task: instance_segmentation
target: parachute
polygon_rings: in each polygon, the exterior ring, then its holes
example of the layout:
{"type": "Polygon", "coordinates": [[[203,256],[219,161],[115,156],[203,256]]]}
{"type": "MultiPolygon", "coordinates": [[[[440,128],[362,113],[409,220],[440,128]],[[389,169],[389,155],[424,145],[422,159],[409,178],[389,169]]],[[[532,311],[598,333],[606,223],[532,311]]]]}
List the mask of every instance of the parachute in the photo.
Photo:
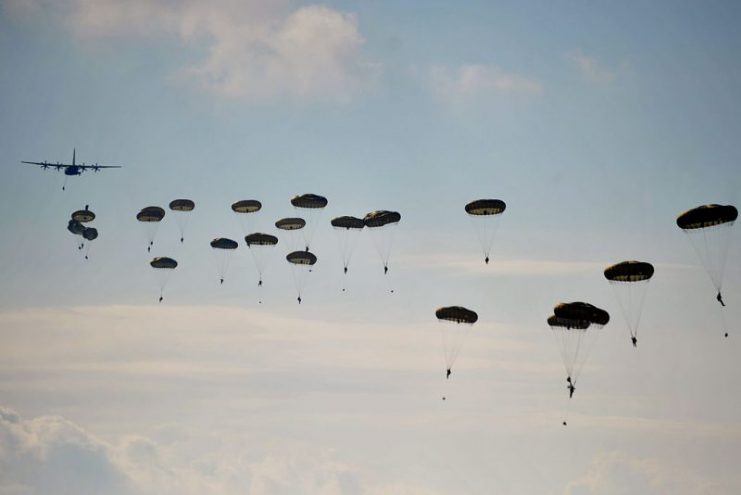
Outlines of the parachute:
{"type": "Polygon", "coordinates": [[[80,235],[80,237],[85,229],[85,226],[81,224],[78,220],[70,219],[72,220],[69,220],[67,228],[69,232],[75,235],[80,235]]]}
{"type": "Polygon", "coordinates": [[[160,207],[154,206],[151,206],[144,208],[137,214],[136,219],[144,225],[148,242],[147,252],[151,251],[151,247],[153,244],[158,228],[159,224],[165,216],[165,210],[160,207]]]}
{"type": "Polygon", "coordinates": [[[251,224],[251,220],[255,213],[261,210],[262,206],[260,201],[252,199],[247,199],[235,202],[231,206],[232,211],[237,215],[241,227],[244,234],[250,233],[253,229],[251,224]]]}
{"type": "Polygon", "coordinates": [[[168,204],[171,211],[175,212],[175,216],[180,234],[180,243],[184,242],[184,232],[190,217],[189,213],[195,208],[195,204],[192,200],[186,199],[175,199],[168,204]]]}
{"type": "Polygon", "coordinates": [[[442,330],[442,337],[446,369],[446,378],[449,378],[453,366],[462,347],[463,341],[468,332],[468,330],[478,319],[477,313],[464,307],[458,306],[451,306],[449,307],[442,307],[436,310],[435,314],[440,322],[444,322],[444,326],[442,330]]]}
{"type": "Polygon", "coordinates": [[[695,249],[717,292],[716,298],[721,306],[725,306],[721,295],[725,264],[730,241],[730,228],[738,217],[738,210],[733,205],[724,205],[710,204],[697,207],[680,214],[676,221],[677,225],[687,234],[695,249]]]}
{"type": "Polygon", "coordinates": [[[318,223],[321,212],[328,204],[327,198],[314,194],[303,194],[295,196],[291,200],[291,204],[298,210],[306,210],[306,227],[303,231],[306,251],[308,251],[315,231],[318,223]]]}
{"type": "Polygon", "coordinates": [[[634,347],[637,347],[637,333],[648,284],[654,273],[654,267],[650,263],[638,261],[624,261],[607,267],[604,271],[604,275],[612,287],[620,306],[628,326],[634,347]]]}
{"type": "Polygon", "coordinates": [[[286,257],[287,261],[291,264],[293,277],[298,296],[298,303],[301,304],[302,300],[302,294],[307,280],[308,274],[312,271],[312,267],[317,261],[317,257],[312,253],[308,251],[296,251],[289,253],[286,257]]]}
{"type": "Polygon", "coordinates": [[[85,228],[85,229],[82,234],[83,238],[89,241],[92,241],[98,238],[98,232],[96,228],[90,227],[89,228],[85,228]]]}
{"type": "Polygon", "coordinates": [[[217,269],[220,279],[220,283],[223,284],[226,272],[230,263],[233,252],[238,246],[237,242],[227,238],[216,238],[210,242],[210,246],[213,248],[216,258],[217,269]]]}
{"type": "MultiPolygon", "coordinates": [[[[75,236],[82,236],[86,228],[82,223],[75,219],[71,219],[68,221],[67,230],[75,236]]],[[[76,239],[75,237],[74,242],[78,252],[84,248],[84,241],[76,239]]]]}
{"type": "Polygon", "coordinates": [[[468,214],[479,240],[484,256],[485,263],[489,264],[490,254],[494,239],[501,215],[506,210],[506,205],[504,201],[497,199],[479,199],[466,204],[465,210],[468,214]]]}
{"type": "Polygon", "coordinates": [[[85,246],[81,246],[81,248],[84,248],[84,258],[89,260],[89,252],[91,248],[91,242],[98,238],[98,230],[93,227],[85,227],[81,234],[84,239],[88,241],[85,246]]]}
{"type": "Polygon", "coordinates": [[[298,231],[304,229],[306,225],[306,221],[304,219],[295,217],[290,217],[288,218],[282,218],[275,222],[276,228],[287,232],[288,242],[288,246],[291,251],[298,249],[298,231]]]}
{"type": "Polygon", "coordinates": [[[608,323],[610,318],[607,312],[590,304],[581,302],[558,304],[554,309],[554,315],[548,318],[547,321],[552,330],[561,354],[564,366],[567,373],[567,380],[572,394],[582,368],[597,337],[601,328],[608,323]]]}
{"type": "Polygon", "coordinates": [[[160,293],[159,302],[162,302],[164,289],[168,282],[171,276],[173,271],[178,265],[177,261],[168,257],[155,257],[150,261],[150,265],[154,270],[160,289],[160,293]]]}
{"type": "Polygon", "coordinates": [[[96,215],[86,207],[84,210],[78,210],[72,213],[71,219],[76,221],[80,223],[87,223],[93,221],[96,217],[96,215]]]}
{"type": "Polygon", "coordinates": [[[363,220],[366,227],[369,228],[374,240],[375,245],[384,266],[384,274],[388,273],[388,264],[396,226],[400,223],[401,215],[396,211],[378,210],[366,214],[363,220]]]}
{"type": "Polygon", "coordinates": [[[350,216],[342,216],[331,219],[331,224],[337,235],[343,262],[344,273],[347,274],[350,260],[358,241],[360,233],[365,225],[362,219],[350,216]]]}
{"type": "Polygon", "coordinates": [[[264,272],[274,251],[275,246],[278,244],[278,237],[269,234],[259,233],[254,233],[247,235],[244,239],[246,244],[251,252],[258,274],[259,279],[258,283],[258,287],[262,286],[264,272]]]}

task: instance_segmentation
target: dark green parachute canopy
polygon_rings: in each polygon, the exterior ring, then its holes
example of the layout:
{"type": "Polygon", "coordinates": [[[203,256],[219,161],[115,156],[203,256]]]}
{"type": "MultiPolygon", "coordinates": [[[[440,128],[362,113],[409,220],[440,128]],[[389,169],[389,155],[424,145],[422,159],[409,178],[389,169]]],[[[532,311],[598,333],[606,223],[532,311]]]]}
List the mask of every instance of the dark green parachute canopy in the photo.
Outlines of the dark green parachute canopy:
{"type": "Polygon", "coordinates": [[[289,253],[286,257],[287,261],[293,264],[298,265],[314,265],[317,261],[317,257],[313,253],[306,251],[296,251],[289,253]]]}
{"type": "Polygon", "coordinates": [[[648,280],[654,275],[654,268],[651,263],[632,260],[630,261],[624,261],[607,267],[604,271],[605,278],[610,281],[621,282],[634,282],[648,280]]]}
{"type": "Polygon", "coordinates": [[[193,210],[195,208],[195,204],[192,200],[186,199],[175,199],[169,203],[169,208],[174,211],[188,212],[193,210]]]}
{"type": "Polygon", "coordinates": [[[327,206],[328,202],[327,198],[319,195],[313,194],[303,194],[295,196],[291,199],[291,203],[294,207],[301,208],[305,208],[314,209],[323,208],[327,206]]]}
{"type": "Polygon", "coordinates": [[[138,213],[136,217],[138,221],[147,223],[152,222],[160,222],[164,218],[165,214],[165,210],[160,207],[154,206],[150,206],[145,208],[144,208],[138,213]]]}
{"type": "Polygon", "coordinates": [[[78,210],[72,213],[71,218],[76,221],[81,223],[85,223],[93,221],[97,217],[93,212],[86,208],[86,209],[82,210],[78,210]]]}
{"type": "Polygon", "coordinates": [[[504,201],[497,199],[479,199],[481,200],[476,200],[469,203],[465,206],[465,211],[471,215],[494,215],[501,214],[506,209],[506,205],[504,201]]]}
{"type": "Polygon", "coordinates": [[[305,220],[301,218],[284,218],[275,222],[275,226],[279,229],[284,230],[296,230],[304,228],[306,224],[305,220]]]}
{"type": "Polygon", "coordinates": [[[267,246],[276,245],[278,242],[278,238],[272,235],[263,233],[253,233],[244,237],[245,241],[248,246],[267,246]]]}
{"type": "Polygon", "coordinates": [[[578,320],[563,318],[559,317],[555,315],[551,315],[547,320],[548,325],[552,327],[558,327],[565,328],[568,330],[574,329],[577,330],[586,330],[590,326],[590,322],[586,320],[578,320]]]}
{"type": "Polygon", "coordinates": [[[370,228],[375,228],[397,223],[400,221],[401,217],[400,213],[394,211],[378,210],[366,214],[363,220],[365,225],[370,228]]]}
{"type": "Polygon", "coordinates": [[[80,223],[79,221],[72,219],[70,219],[67,227],[68,231],[75,235],[82,235],[85,229],[85,226],[80,223]]]}
{"type": "Polygon", "coordinates": [[[331,225],[336,228],[353,229],[360,229],[364,228],[365,224],[363,220],[359,218],[351,216],[342,216],[331,219],[331,225]]]}
{"type": "Polygon", "coordinates": [[[585,321],[595,325],[602,326],[606,325],[610,321],[609,313],[588,303],[580,302],[572,302],[570,303],[559,303],[554,309],[554,315],[560,318],[585,321]]]}
{"type": "Polygon", "coordinates": [[[232,250],[237,248],[239,244],[235,241],[227,238],[216,238],[210,242],[211,247],[217,249],[232,250]]]}
{"type": "Polygon", "coordinates": [[[150,265],[152,268],[159,269],[175,269],[178,265],[177,261],[171,258],[167,257],[156,257],[151,260],[150,265]]]}
{"type": "Polygon", "coordinates": [[[733,222],[737,219],[738,213],[737,209],[731,205],[724,205],[711,204],[700,206],[682,213],[676,220],[677,225],[684,230],[698,229],[733,222]]]}
{"type": "Polygon", "coordinates": [[[440,320],[444,320],[459,323],[464,323],[471,324],[475,323],[478,319],[477,313],[464,307],[458,306],[451,306],[449,307],[442,307],[436,310],[435,313],[436,317],[440,320]]]}
{"type": "Polygon", "coordinates": [[[256,200],[248,199],[246,200],[241,200],[236,202],[231,205],[232,210],[236,213],[251,213],[259,211],[262,207],[261,201],[256,200]]]}
{"type": "Polygon", "coordinates": [[[98,230],[95,228],[91,227],[89,228],[85,228],[82,233],[83,238],[89,241],[91,241],[95,240],[98,236],[98,230]]]}

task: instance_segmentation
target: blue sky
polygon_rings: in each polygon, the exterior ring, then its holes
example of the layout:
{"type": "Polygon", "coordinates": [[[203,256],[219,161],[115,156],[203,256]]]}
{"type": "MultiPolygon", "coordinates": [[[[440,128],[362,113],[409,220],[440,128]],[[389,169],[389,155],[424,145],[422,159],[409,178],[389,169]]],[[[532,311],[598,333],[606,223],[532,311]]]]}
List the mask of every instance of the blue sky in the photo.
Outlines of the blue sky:
{"type": "MultiPolygon", "coordinates": [[[[524,494],[729,493],[741,487],[731,461],[741,455],[741,402],[733,392],[739,371],[737,338],[719,339],[720,319],[711,284],[674,220],[679,212],[708,202],[740,204],[741,127],[739,6],[732,2],[424,2],[164,2],[5,0],[0,11],[0,145],[4,154],[0,227],[0,407],[0,493],[46,493],[63,484],[72,493],[279,493],[376,494],[498,493],[524,494]],[[264,203],[255,226],[270,232],[276,218],[295,214],[288,199],[304,191],[323,194],[330,200],[312,247],[320,259],[299,308],[281,243],[267,271],[262,304],[257,304],[254,269],[246,248],[237,249],[224,286],[220,286],[208,240],[244,235],[228,206],[237,199],[256,198],[264,203]],[[544,320],[558,301],[581,299],[606,307],[613,317],[590,356],[577,396],[566,409],[561,362],[544,320]],[[388,282],[365,231],[352,261],[347,293],[341,294],[341,261],[328,219],[382,208],[401,211],[388,282]],[[647,295],[640,350],[633,352],[617,303],[602,276],[604,265],[630,258],[649,260],[658,268],[647,295]],[[191,197],[197,204],[181,247],[172,217],[164,218],[152,254],[172,256],[181,261],[160,306],[143,232],[133,217],[143,207],[178,197],[191,197]],[[464,348],[451,384],[445,384],[435,307],[463,303],[481,315],[464,348]],[[478,197],[499,197],[507,202],[490,265],[485,266],[463,204],[478,197]],[[70,212],[87,204],[97,213],[100,236],[84,262],[64,228],[70,212]],[[125,168],[71,179],[63,193],[61,174],[19,164],[21,160],[69,161],[74,146],[78,159],[125,168]],[[564,432],[559,422],[566,413],[572,425],[564,432]]],[[[741,258],[734,229],[726,272],[724,316],[733,336],[739,320],[741,258]]]]}

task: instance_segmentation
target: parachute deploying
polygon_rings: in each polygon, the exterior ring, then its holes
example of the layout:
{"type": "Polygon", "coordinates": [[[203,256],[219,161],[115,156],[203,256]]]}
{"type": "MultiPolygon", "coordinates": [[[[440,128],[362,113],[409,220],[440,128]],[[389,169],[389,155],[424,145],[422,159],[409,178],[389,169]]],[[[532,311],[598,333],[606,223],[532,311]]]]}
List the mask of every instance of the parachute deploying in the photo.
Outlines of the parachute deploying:
{"type": "Polygon", "coordinates": [[[180,234],[180,243],[184,242],[184,232],[190,217],[189,213],[195,209],[195,203],[189,199],[175,199],[168,204],[171,211],[175,212],[175,216],[180,234]]]}
{"type": "Polygon", "coordinates": [[[220,278],[220,284],[223,284],[225,277],[227,271],[232,257],[233,251],[237,249],[238,245],[236,241],[226,238],[216,238],[210,242],[210,246],[212,247],[216,257],[217,271],[220,278]]]}
{"type": "Polygon", "coordinates": [[[650,263],[638,261],[624,261],[607,267],[604,271],[604,276],[609,282],[613,289],[622,311],[629,329],[633,346],[637,348],[637,340],[638,328],[648,284],[654,273],[654,267],[650,263]]]}
{"type": "Polygon", "coordinates": [[[569,397],[573,396],[577,379],[592,347],[599,334],[598,330],[608,323],[610,318],[607,312],[590,304],[582,302],[560,303],[554,309],[554,315],[548,318],[547,321],[552,330],[561,354],[567,377],[569,397]]]}
{"type": "Polygon", "coordinates": [[[478,319],[477,313],[464,307],[458,306],[440,307],[434,312],[439,321],[444,323],[442,330],[442,336],[446,369],[446,380],[450,377],[452,368],[462,347],[464,338],[467,334],[469,329],[478,319]]]}
{"type": "Polygon", "coordinates": [[[278,242],[278,238],[272,235],[263,233],[252,233],[244,237],[245,242],[251,253],[258,273],[258,287],[261,287],[263,283],[263,275],[278,242]]]}
{"type": "Polygon", "coordinates": [[[375,245],[384,266],[384,274],[388,274],[388,267],[395,230],[401,218],[400,213],[394,211],[378,210],[366,214],[363,220],[366,227],[368,227],[373,237],[375,245]]]}
{"type": "Polygon", "coordinates": [[[488,264],[490,260],[490,254],[494,239],[501,215],[506,210],[506,205],[504,201],[497,199],[479,199],[466,204],[465,210],[471,220],[479,240],[484,256],[484,261],[488,264]]]}
{"type": "Polygon", "coordinates": [[[89,205],[85,205],[85,209],[75,211],[71,214],[71,218],[68,223],[68,229],[72,234],[81,236],[87,243],[80,241],[77,246],[78,250],[85,250],[84,255],[85,259],[88,259],[88,255],[91,247],[90,243],[98,237],[98,230],[92,227],[88,227],[83,224],[91,222],[96,218],[96,214],[89,209],[89,205]]]}
{"type": "Polygon", "coordinates": [[[302,231],[304,236],[305,246],[306,251],[309,251],[310,245],[319,220],[320,214],[327,205],[329,201],[325,197],[315,194],[303,194],[295,196],[291,200],[291,204],[298,210],[305,211],[306,221],[306,228],[302,231]]]}
{"type": "Polygon", "coordinates": [[[164,289],[171,276],[173,271],[178,265],[177,261],[168,257],[155,257],[150,262],[150,266],[154,269],[160,289],[160,293],[159,302],[162,302],[164,289]]]}
{"type": "Polygon", "coordinates": [[[297,300],[300,305],[302,301],[302,295],[307,279],[308,274],[312,271],[312,267],[317,261],[317,257],[312,253],[308,251],[296,251],[289,253],[286,257],[287,261],[291,264],[293,277],[298,296],[297,300]]]}
{"type": "Polygon", "coordinates": [[[165,216],[165,211],[163,208],[156,206],[151,206],[143,208],[137,215],[136,219],[144,225],[148,243],[147,252],[151,251],[151,248],[155,239],[159,224],[165,216]]]}
{"type": "Polygon", "coordinates": [[[348,274],[348,269],[349,263],[358,241],[360,233],[363,229],[365,225],[363,219],[351,216],[342,216],[331,219],[331,224],[336,233],[342,258],[344,274],[348,274]]]}
{"type": "Polygon", "coordinates": [[[724,205],[710,204],[700,206],[682,213],[676,220],[677,225],[687,234],[697,253],[717,292],[716,300],[725,307],[722,297],[722,288],[725,265],[730,239],[730,228],[738,217],[738,210],[733,205],[724,205]]]}

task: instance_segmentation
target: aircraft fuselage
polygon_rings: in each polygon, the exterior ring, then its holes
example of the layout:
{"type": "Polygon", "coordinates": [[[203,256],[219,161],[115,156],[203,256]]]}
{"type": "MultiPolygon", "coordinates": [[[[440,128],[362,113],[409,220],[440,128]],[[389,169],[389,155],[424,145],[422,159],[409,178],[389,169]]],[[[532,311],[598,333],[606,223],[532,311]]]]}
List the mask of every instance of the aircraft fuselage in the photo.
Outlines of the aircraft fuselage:
{"type": "Polygon", "coordinates": [[[80,175],[82,174],[82,169],[78,167],[73,165],[73,166],[66,167],[64,171],[65,175],[69,176],[80,175]]]}

